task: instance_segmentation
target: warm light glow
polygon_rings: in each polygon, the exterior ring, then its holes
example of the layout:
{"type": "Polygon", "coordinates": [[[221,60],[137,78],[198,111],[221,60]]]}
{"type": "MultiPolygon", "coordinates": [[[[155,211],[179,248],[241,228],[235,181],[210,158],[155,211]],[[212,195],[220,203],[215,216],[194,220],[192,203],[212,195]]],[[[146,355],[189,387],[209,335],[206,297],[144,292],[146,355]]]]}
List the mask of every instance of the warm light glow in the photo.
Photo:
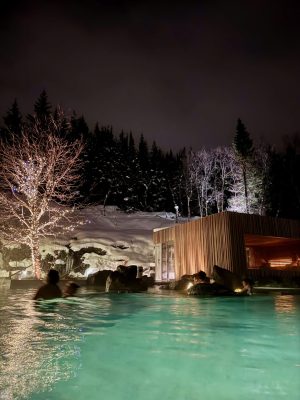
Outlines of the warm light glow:
{"type": "Polygon", "coordinates": [[[191,282],[189,282],[186,289],[188,290],[189,289],[193,286],[193,283],[191,282]]]}
{"type": "Polygon", "coordinates": [[[292,295],[287,295],[283,296],[276,296],[275,299],[275,307],[276,311],[282,313],[286,313],[291,314],[295,312],[296,308],[295,297],[292,295]]]}
{"type": "Polygon", "coordinates": [[[288,266],[292,264],[292,258],[279,258],[281,259],[276,259],[268,260],[270,265],[270,267],[284,267],[288,266]]]}
{"type": "Polygon", "coordinates": [[[235,293],[239,293],[243,291],[242,290],[241,288],[238,288],[234,290],[235,293]]]}

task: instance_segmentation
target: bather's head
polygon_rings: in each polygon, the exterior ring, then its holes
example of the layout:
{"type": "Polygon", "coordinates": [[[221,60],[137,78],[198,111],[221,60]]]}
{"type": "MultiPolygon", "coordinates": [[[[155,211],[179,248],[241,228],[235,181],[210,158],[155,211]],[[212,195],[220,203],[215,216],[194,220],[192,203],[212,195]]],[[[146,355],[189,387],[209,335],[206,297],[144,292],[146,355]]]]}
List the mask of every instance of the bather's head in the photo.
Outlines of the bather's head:
{"type": "Polygon", "coordinates": [[[71,296],[71,297],[75,295],[77,291],[80,286],[77,283],[73,282],[69,282],[66,286],[64,292],[64,296],[66,297],[71,296]]]}
{"type": "Polygon", "coordinates": [[[58,283],[59,281],[59,275],[58,271],[54,269],[50,269],[47,276],[47,281],[49,284],[53,284],[54,285],[58,283]]]}
{"type": "Polygon", "coordinates": [[[199,272],[193,275],[194,282],[195,284],[200,283],[205,283],[207,278],[206,273],[203,271],[199,271],[199,272]]]}

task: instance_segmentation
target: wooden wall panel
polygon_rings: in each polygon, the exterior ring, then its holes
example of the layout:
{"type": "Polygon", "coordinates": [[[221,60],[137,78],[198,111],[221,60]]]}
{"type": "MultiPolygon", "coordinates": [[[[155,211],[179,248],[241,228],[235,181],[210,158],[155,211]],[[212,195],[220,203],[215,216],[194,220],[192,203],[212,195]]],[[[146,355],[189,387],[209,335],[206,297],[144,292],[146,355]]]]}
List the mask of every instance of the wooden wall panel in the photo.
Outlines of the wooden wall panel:
{"type": "Polygon", "coordinates": [[[154,244],[164,243],[170,241],[175,240],[175,227],[170,227],[168,228],[164,228],[156,230],[154,230],[153,234],[153,238],[154,244]]]}
{"type": "Polygon", "coordinates": [[[228,212],[224,212],[185,223],[177,224],[172,227],[155,231],[153,235],[154,244],[162,243],[173,240],[175,248],[175,266],[176,278],[186,274],[193,274],[201,269],[210,275],[215,264],[242,275],[247,271],[244,234],[249,234],[275,237],[296,238],[300,238],[300,221],[273,218],[247,214],[243,214],[228,212]]]}

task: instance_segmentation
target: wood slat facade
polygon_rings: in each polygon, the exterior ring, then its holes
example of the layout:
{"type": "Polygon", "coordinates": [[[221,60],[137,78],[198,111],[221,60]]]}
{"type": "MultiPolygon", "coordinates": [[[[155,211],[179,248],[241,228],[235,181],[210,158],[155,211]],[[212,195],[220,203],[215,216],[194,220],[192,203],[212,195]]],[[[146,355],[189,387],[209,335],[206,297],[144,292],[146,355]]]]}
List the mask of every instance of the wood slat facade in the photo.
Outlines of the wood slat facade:
{"type": "MultiPolygon", "coordinates": [[[[211,275],[213,266],[218,265],[238,274],[243,276],[248,272],[246,252],[247,240],[253,245],[257,242],[258,246],[265,236],[270,238],[268,242],[276,242],[275,238],[293,239],[293,250],[297,249],[300,257],[300,221],[229,212],[223,212],[188,222],[176,224],[172,227],[167,228],[154,231],[153,236],[154,243],[158,249],[160,244],[173,242],[174,246],[174,266],[176,279],[185,274],[192,274],[200,270],[204,270],[209,275],[211,275]]],[[[286,239],[284,243],[288,242],[286,239]]]]}

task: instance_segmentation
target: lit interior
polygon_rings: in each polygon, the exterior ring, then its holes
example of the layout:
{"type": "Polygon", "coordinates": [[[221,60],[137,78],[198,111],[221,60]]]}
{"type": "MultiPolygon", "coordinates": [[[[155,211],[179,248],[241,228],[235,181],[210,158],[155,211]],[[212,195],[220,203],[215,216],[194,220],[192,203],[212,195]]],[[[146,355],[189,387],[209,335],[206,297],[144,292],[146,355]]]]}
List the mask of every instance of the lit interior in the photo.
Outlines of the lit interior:
{"type": "Polygon", "coordinates": [[[245,240],[246,253],[248,268],[262,268],[285,269],[293,269],[299,267],[300,269],[300,239],[294,239],[279,237],[275,237],[256,235],[252,235],[246,234],[244,238],[245,240]]]}

